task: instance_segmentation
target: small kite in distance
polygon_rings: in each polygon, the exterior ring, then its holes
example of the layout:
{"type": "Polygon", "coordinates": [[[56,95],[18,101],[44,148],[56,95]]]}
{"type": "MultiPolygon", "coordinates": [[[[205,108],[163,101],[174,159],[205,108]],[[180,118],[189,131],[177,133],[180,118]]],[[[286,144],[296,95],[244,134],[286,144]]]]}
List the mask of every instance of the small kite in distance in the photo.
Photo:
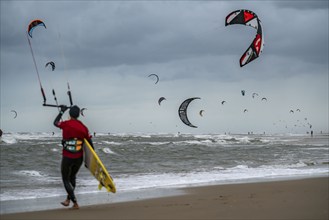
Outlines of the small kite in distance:
{"type": "Polygon", "coordinates": [[[161,105],[161,103],[164,99],[165,100],[167,99],[164,97],[160,97],[158,101],[158,104],[161,105]]]}
{"type": "Polygon", "coordinates": [[[11,113],[12,111],[15,115],[14,116],[14,120],[17,116],[17,112],[15,110],[11,110],[11,113]]]}
{"type": "Polygon", "coordinates": [[[45,67],[46,69],[48,65],[52,65],[51,66],[53,72],[55,69],[55,63],[53,61],[49,61],[51,62],[46,63],[45,67]]]}
{"type": "Polygon", "coordinates": [[[252,98],[256,98],[254,97],[259,95],[257,93],[253,93],[252,96],[252,98]]]}
{"type": "Polygon", "coordinates": [[[152,77],[152,76],[156,77],[156,82],[155,83],[156,85],[159,81],[159,76],[156,74],[151,74],[147,77],[152,77]]]}
{"type": "Polygon", "coordinates": [[[80,110],[80,114],[84,117],[84,110],[87,110],[87,108],[83,108],[80,110]]]}

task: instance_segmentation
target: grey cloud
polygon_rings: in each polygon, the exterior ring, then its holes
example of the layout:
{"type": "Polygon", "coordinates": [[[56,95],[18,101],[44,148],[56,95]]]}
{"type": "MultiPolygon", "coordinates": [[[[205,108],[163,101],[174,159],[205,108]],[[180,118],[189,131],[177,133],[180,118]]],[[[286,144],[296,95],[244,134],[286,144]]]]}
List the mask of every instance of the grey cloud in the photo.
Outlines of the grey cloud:
{"type": "Polygon", "coordinates": [[[268,16],[264,23],[265,27],[265,48],[268,53],[284,57],[287,57],[295,59],[297,58],[304,62],[308,63],[325,64],[328,59],[328,22],[319,22],[319,20],[323,20],[323,18],[328,18],[328,13],[324,11],[320,12],[313,11],[309,11],[307,16],[292,16],[292,11],[285,11],[286,12],[281,14],[280,18],[273,14],[273,15],[268,16]]]}
{"type": "Polygon", "coordinates": [[[328,0],[302,0],[304,1],[296,0],[288,0],[286,1],[274,1],[274,3],[277,7],[282,8],[289,8],[301,10],[320,9],[324,10],[328,10],[329,3],[328,0]]]}

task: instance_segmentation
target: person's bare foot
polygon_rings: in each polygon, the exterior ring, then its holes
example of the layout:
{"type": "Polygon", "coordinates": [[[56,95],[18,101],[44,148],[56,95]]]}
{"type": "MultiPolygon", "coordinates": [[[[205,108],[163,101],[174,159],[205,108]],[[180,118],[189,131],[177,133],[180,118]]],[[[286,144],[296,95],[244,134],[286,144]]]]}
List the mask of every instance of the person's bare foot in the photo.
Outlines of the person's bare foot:
{"type": "Polygon", "coordinates": [[[60,203],[64,206],[69,206],[70,202],[71,201],[67,199],[64,201],[60,203]]]}
{"type": "Polygon", "coordinates": [[[73,210],[79,209],[79,206],[77,202],[76,201],[70,209],[73,210]]]}

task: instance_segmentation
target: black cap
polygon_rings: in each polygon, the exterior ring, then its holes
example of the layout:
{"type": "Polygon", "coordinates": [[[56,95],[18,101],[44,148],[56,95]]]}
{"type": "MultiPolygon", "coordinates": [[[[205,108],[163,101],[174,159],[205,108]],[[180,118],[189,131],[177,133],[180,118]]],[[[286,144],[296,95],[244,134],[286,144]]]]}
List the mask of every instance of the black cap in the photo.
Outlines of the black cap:
{"type": "Polygon", "coordinates": [[[75,105],[71,107],[69,111],[69,115],[73,118],[77,119],[79,117],[80,113],[80,108],[77,106],[75,105]]]}

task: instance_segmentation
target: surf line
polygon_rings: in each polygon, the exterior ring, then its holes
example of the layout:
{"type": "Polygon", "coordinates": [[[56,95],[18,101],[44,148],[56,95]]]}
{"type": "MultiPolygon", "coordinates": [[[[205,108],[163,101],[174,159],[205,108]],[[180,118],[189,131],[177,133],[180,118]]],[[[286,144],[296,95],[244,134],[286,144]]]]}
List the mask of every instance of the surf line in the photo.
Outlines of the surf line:
{"type": "MultiPolygon", "coordinates": [[[[60,106],[58,103],[55,91],[56,90],[52,89],[52,93],[54,97],[56,104],[48,104],[47,101],[46,95],[45,93],[42,85],[40,76],[35,58],[31,41],[29,38],[29,35],[27,30],[26,34],[29,46],[33,61],[39,83],[40,89],[41,89],[41,93],[43,98],[43,103],[42,105],[46,107],[53,107],[60,108],[60,106]]],[[[68,97],[69,95],[70,107],[73,106],[72,94],[70,89],[69,82],[67,82],[68,89],[67,93],[68,97]]]]}

